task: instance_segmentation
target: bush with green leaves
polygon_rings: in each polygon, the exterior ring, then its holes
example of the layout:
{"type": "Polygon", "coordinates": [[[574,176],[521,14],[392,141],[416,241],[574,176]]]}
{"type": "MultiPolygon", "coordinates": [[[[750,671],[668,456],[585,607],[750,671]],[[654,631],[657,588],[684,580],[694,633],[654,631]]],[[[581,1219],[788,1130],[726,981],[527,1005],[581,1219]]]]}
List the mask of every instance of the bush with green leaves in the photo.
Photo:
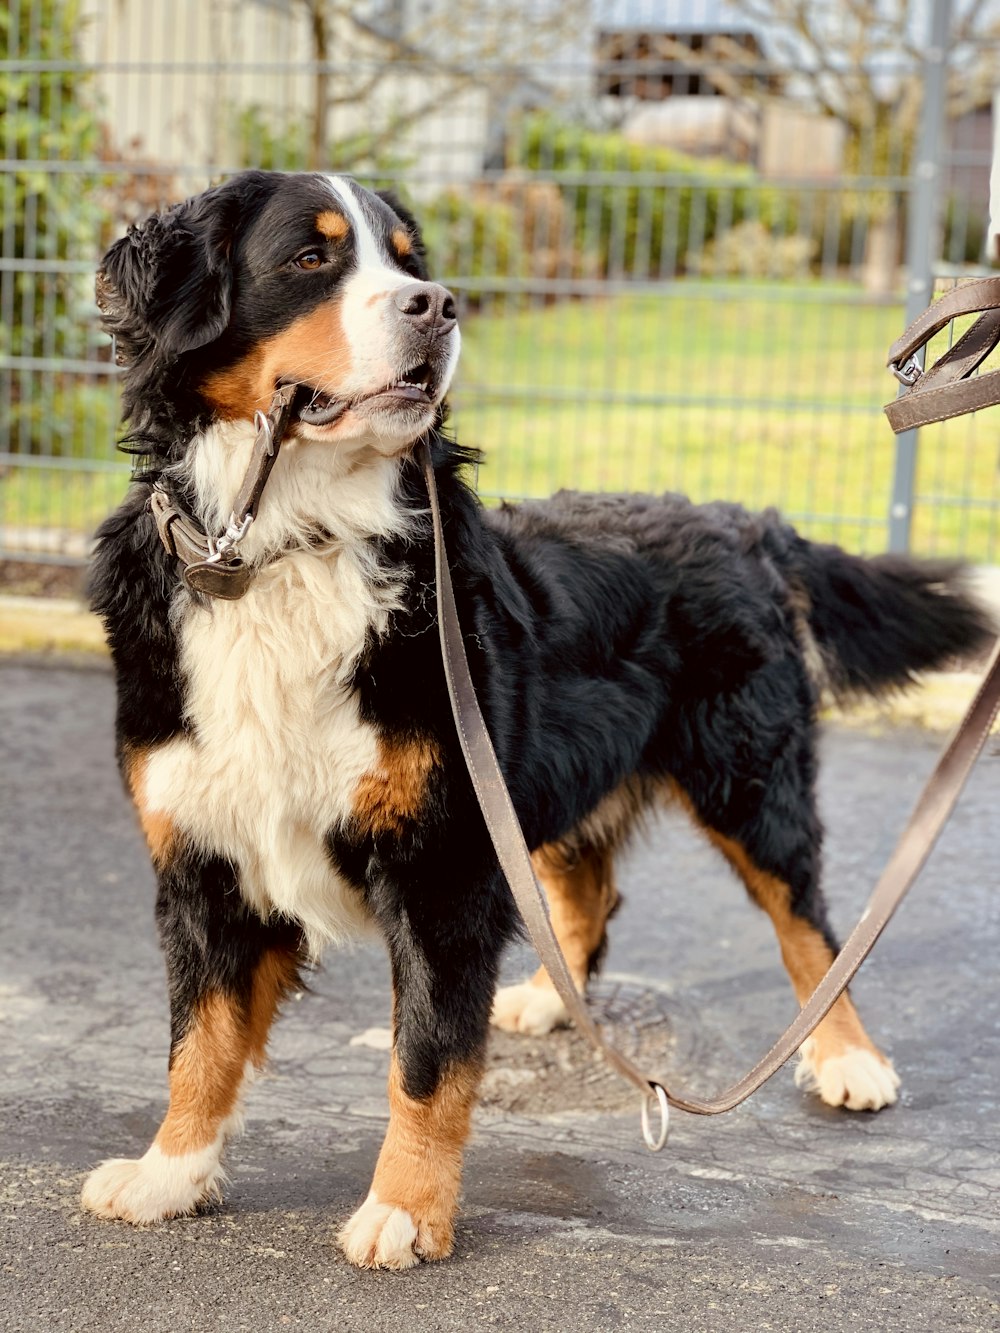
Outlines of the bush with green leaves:
{"type": "MultiPolygon", "coordinates": [[[[28,261],[26,268],[0,274],[0,356],[12,372],[1,409],[6,419],[5,436],[12,452],[59,452],[60,433],[28,399],[33,397],[34,373],[17,365],[20,359],[87,358],[96,331],[91,319],[93,268],[102,246],[101,174],[75,171],[77,163],[97,160],[101,146],[101,130],[94,106],[88,99],[89,74],[64,67],[80,58],[76,42],[82,16],[78,0],[34,0],[30,23],[26,5],[0,6],[0,137],[6,156],[24,164],[6,172],[0,185],[7,252],[28,261]],[[17,62],[53,62],[55,69],[21,70],[17,62]],[[45,271],[31,271],[32,260],[44,261],[45,271]],[[49,164],[68,164],[69,170],[50,169],[49,164]]],[[[58,374],[56,388],[65,396],[74,387],[58,374]]]]}
{"type": "Polygon", "coordinates": [[[809,235],[776,236],[758,220],[752,219],[738,223],[717,235],[694,260],[692,267],[704,276],[783,279],[808,277],[815,254],[815,243],[809,235]]]}
{"type": "Polygon", "coordinates": [[[317,159],[312,142],[312,125],[309,117],[293,110],[255,103],[232,105],[229,114],[230,134],[236,161],[240,167],[284,171],[320,170],[355,174],[373,188],[386,188],[401,175],[409,162],[394,149],[381,144],[382,137],[373,131],[360,131],[352,135],[342,135],[324,146],[317,159]]]}
{"type": "Polygon", "coordinates": [[[528,258],[522,240],[517,212],[511,203],[457,190],[445,191],[420,207],[420,223],[434,274],[451,285],[471,304],[478,305],[491,293],[502,299],[495,286],[483,280],[521,278],[529,274],[528,258]]]}
{"type": "Polygon", "coordinates": [[[545,174],[552,172],[575,216],[576,244],[580,251],[594,253],[603,276],[651,279],[675,276],[696,265],[695,254],[719,233],[751,219],[780,237],[794,233],[798,222],[798,201],[793,193],[763,184],[751,168],[720,159],[696,158],[673,149],[634,143],[620,134],[566,124],[544,114],[525,118],[513,148],[512,165],[545,174]]]}
{"type": "Polygon", "coordinates": [[[264,170],[297,171],[306,170],[309,156],[309,127],[305,117],[287,114],[279,118],[268,108],[256,103],[233,105],[229,118],[236,160],[241,167],[252,167],[264,170]]]}

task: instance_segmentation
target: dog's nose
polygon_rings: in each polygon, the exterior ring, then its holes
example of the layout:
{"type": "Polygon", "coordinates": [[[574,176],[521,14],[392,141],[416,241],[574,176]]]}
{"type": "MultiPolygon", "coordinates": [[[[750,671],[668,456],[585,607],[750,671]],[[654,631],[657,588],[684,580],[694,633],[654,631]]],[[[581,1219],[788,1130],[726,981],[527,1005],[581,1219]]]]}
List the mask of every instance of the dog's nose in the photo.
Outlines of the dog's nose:
{"type": "Polygon", "coordinates": [[[405,318],[421,331],[436,337],[445,335],[455,327],[457,320],[454,297],[446,288],[437,283],[415,282],[398,289],[394,294],[394,301],[397,308],[405,318]]]}

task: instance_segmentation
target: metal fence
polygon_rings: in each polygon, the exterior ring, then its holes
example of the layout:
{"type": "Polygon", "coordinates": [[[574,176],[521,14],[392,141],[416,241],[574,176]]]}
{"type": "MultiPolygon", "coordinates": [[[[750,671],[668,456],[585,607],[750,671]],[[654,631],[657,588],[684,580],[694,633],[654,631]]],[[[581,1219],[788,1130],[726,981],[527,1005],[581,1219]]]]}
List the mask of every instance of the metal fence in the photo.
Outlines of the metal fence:
{"type": "Polygon", "coordinates": [[[0,25],[0,557],[71,563],[85,560],[90,531],[127,485],[128,465],[115,451],[116,376],[92,306],[92,274],[102,250],[132,221],[245,166],[346,171],[366,182],[397,187],[421,216],[436,273],[461,299],[465,353],[451,403],[456,434],[487,451],[478,482],[486,499],[544,494],[557,487],[671,490],[779,507],[807,533],[861,550],[902,544],[996,563],[1000,533],[996,443],[989,414],[927,429],[897,446],[879,410],[895,387],[882,364],[910,306],[927,304],[929,264],[944,282],[978,270],[986,221],[994,50],[985,32],[964,34],[945,0],[915,5],[898,32],[885,31],[887,7],[872,6],[872,36],[859,63],[846,7],[817,0],[815,43],[782,27],[783,0],[672,2],[654,0],[369,0],[9,0],[0,25]]]}

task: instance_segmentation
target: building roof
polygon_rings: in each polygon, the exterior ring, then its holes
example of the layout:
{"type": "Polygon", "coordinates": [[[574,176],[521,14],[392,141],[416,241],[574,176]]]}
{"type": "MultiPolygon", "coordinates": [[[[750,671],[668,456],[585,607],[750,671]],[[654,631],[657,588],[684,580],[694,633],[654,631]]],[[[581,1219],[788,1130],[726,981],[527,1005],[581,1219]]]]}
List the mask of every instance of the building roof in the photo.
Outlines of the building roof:
{"type": "Polygon", "coordinates": [[[760,35],[760,26],[728,0],[593,0],[595,24],[602,29],[619,31],[633,29],[649,32],[671,32],[727,33],[752,31],[760,35]]]}

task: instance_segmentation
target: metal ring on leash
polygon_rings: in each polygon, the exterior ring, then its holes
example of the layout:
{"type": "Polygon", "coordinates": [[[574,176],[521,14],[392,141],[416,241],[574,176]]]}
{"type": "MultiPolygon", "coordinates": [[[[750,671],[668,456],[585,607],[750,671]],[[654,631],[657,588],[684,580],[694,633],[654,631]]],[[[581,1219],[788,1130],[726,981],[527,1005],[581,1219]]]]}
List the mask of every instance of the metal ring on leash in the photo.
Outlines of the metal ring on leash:
{"type": "Polygon", "coordinates": [[[667,1140],[669,1129],[669,1105],[666,1093],[662,1086],[651,1082],[649,1091],[643,1101],[641,1113],[641,1121],[643,1137],[647,1147],[653,1153],[658,1152],[662,1149],[667,1140]],[[654,1094],[659,1104],[660,1116],[660,1126],[658,1136],[654,1138],[650,1125],[649,1108],[650,1099],[654,1094]]]}
{"type": "Polygon", "coordinates": [[[273,456],[274,451],[273,434],[272,425],[266,414],[260,410],[254,412],[254,424],[256,429],[259,434],[266,434],[266,452],[269,457],[273,456]]]}

